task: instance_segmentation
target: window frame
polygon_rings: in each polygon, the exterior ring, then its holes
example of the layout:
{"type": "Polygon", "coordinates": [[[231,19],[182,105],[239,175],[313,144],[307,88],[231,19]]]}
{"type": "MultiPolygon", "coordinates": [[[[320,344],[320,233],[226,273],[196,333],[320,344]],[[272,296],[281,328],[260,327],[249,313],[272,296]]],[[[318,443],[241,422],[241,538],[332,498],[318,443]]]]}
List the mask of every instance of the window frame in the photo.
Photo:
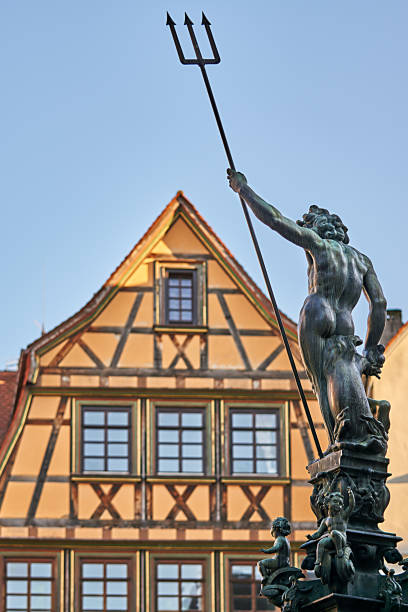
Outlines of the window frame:
{"type": "Polygon", "coordinates": [[[221,429],[223,432],[222,447],[224,451],[221,458],[221,471],[223,476],[234,480],[257,481],[262,481],[266,478],[270,481],[285,479],[290,478],[290,457],[289,434],[290,427],[289,420],[289,402],[282,403],[276,402],[265,403],[248,401],[244,402],[229,401],[227,402],[221,401],[221,429]],[[231,413],[241,410],[244,412],[267,411],[276,410],[278,415],[278,451],[277,455],[278,467],[278,471],[276,474],[247,472],[233,472],[232,453],[232,425],[231,413]]]}
{"type": "MultiPolygon", "coordinates": [[[[254,555],[226,554],[224,561],[224,572],[225,594],[225,609],[233,611],[233,599],[234,595],[232,587],[233,583],[232,576],[232,567],[235,565],[253,565],[253,577],[254,575],[255,569],[259,560],[259,554],[255,557],[254,555]]],[[[249,596],[251,600],[251,604],[256,603],[257,595],[255,590],[256,588],[256,581],[253,580],[250,582],[251,586],[251,595],[249,596]]],[[[265,609],[270,610],[277,610],[276,606],[271,608],[271,604],[265,599],[267,606],[265,609]]],[[[254,610],[252,607],[252,612],[258,612],[256,605],[254,610]]]]}
{"type": "Polygon", "coordinates": [[[136,609],[136,604],[139,600],[140,596],[140,552],[131,555],[115,554],[106,554],[102,551],[99,553],[75,553],[74,560],[74,568],[71,568],[74,574],[76,587],[74,600],[75,604],[75,610],[81,611],[82,581],[81,571],[83,563],[92,563],[96,564],[101,562],[105,564],[110,563],[126,563],[128,566],[128,610],[132,611],[136,609]]]}
{"type": "Polygon", "coordinates": [[[155,262],[154,271],[154,327],[157,329],[163,328],[191,330],[197,328],[202,330],[207,328],[207,261],[195,260],[174,257],[170,259],[165,259],[155,262]],[[193,274],[193,297],[194,311],[193,322],[169,322],[167,314],[167,283],[168,273],[184,272],[193,274]]]}
{"type": "Polygon", "coordinates": [[[183,582],[187,582],[187,580],[184,581],[180,576],[181,571],[180,568],[184,565],[201,565],[202,569],[202,578],[196,581],[201,583],[201,594],[202,604],[201,609],[197,612],[205,612],[206,610],[207,601],[205,585],[206,581],[206,562],[202,559],[192,559],[186,560],[186,558],[178,559],[171,558],[167,559],[155,559],[154,566],[154,578],[153,576],[154,583],[153,600],[154,612],[159,612],[157,604],[159,595],[157,587],[159,580],[157,574],[158,565],[177,565],[179,569],[178,572],[178,578],[170,582],[177,583],[178,587],[178,591],[177,596],[179,605],[178,612],[182,612],[182,601],[183,597],[182,590],[182,586],[183,582]]]}
{"type": "Polygon", "coordinates": [[[146,552],[147,571],[146,592],[146,612],[156,612],[156,575],[155,571],[156,563],[165,562],[173,562],[182,561],[180,562],[203,563],[204,568],[203,573],[203,590],[204,612],[211,612],[215,605],[216,594],[215,591],[218,579],[215,574],[215,563],[214,552],[205,552],[201,554],[194,553],[190,550],[183,550],[175,552],[146,552]]]}
{"type": "Polygon", "coordinates": [[[141,457],[140,453],[141,445],[141,404],[140,400],[121,401],[115,398],[98,400],[100,399],[93,399],[75,400],[73,410],[71,468],[71,472],[74,476],[87,477],[91,477],[98,474],[102,479],[107,478],[111,479],[141,475],[141,457]],[[84,471],[84,460],[83,448],[84,450],[83,419],[84,409],[94,408],[106,411],[110,408],[116,408],[120,409],[127,408],[129,412],[128,458],[129,471],[125,472],[121,471],[84,471]]]}
{"type": "MultiPolygon", "coordinates": [[[[4,551],[0,557],[1,566],[0,595],[0,599],[3,603],[3,609],[6,610],[7,585],[7,576],[6,571],[8,562],[15,563],[27,563],[31,565],[33,563],[47,563],[51,564],[51,610],[52,612],[61,610],[59,564],[56,557],[51,555],[36,555],[38,554],[28,555],[25,553],[15,554],[11,551],[4,551]]],[[[27,581],[31,583],[31,578],[27,576],[27,581]]],[[[27,607],[30,611],[30,606],[27,607]]],[[[29,597],[29,590],[27,595],[29,597]]]]}
{"type": "Polygon", "coordinates": [[[206,472],[207,458],[206,438],[207,436],[206,411],[204,406],[191,407],[185,407],[174,405],[161,405],[157,404],[155,411],[155,444],[156,452],[155,457],[156,475],[170,475],[179,474],[203,476],[206,472]],[[202,471],[198,472],[190,472],[182,470],[183,457],[182,450],[183,446],[182,437],[183,430],[188,429],[181,424],[182,414],[202,414],[202,427],[193,428],[202,432],[202,455],[200,458],[202,461],[202,471]],[[177,444],[178,450],[178,455],[173,459],[178,461],[179,471],[159,471],[159,462],[161,458],[159,455],[159,430],[167,429],[178,432],[178,440],[177,444]],[[178,412],[179,422],[177,427],[163,426],[159,426],[159,415],[164,412],[178,412]]]}
{"type": "Polygon", "coordinates": [[[198,401],[188,400],[181,402],[180,400],[168,399],[164,397],[159,399],[153,398],[146,401],[146,471],[147,475],[165,479],[172,478],[179,480],[195,478],[200,478],[214,475],[215,465],[215,450],[214,431],[213,431],[215,420],[215,401],[198,401]],[[159,407],[167,407],[170,409],[177,409],[181,411],[187,411],[197,409],[202,409],[204,413],[203,440],[203,472],[158,472],[158,464],[157,427],[156,428],[157,419],[156,414],[159,407]]]}
{"type": "MultiPolygon", "coordinates": [[[[166,268],[164,287],[164,309],[165,325],[174,326],[192,326],[197,324],[198,316],[197,307],[198,309],[197,282],[197,269],[178,269],[166,268]],[[170,320],[169,313],[170,311],[169,302],[171,298],[169,294],[170,288],[170,281],[172,275],[176,276],[177,275],[182,278],[183,276],[191,278],[191,288],[192,292],[191,301],[191,310],[192,314],[191,321],[183,321],[182,319],[174,320],[170,320]]],[[[181,301],[182,297],[178,297],[177,300],[181,301]]],[[[178,311],[182,312],[181,307],[178,311]]]]}

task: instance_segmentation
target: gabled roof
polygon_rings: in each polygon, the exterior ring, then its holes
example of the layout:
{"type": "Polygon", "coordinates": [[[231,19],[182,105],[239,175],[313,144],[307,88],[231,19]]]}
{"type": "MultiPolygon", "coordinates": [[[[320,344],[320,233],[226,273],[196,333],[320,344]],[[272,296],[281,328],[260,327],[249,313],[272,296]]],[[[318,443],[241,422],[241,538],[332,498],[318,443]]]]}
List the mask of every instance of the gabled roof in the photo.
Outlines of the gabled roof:
{"type": "MultiPolygon", "coordinates": [[[[258,309],[271,325],[277,328],[277,321],[270,301],[242,267],[229,250],[188,199],[179,191],[153,223],[136,245],[118,266],[100,289],[83,308],[71,317],[35,341],[27,347],[28,351],[42,352],[69,335],[76,331],[96,316],[124,283],[137,266],[177,219],[181,216],[215,256],[218,261],[240,286],[249,299],[258,309]]],[[[281,313],[283,323],[290,339],[297,341],[296,324],[286,314],[281,313]]]]}

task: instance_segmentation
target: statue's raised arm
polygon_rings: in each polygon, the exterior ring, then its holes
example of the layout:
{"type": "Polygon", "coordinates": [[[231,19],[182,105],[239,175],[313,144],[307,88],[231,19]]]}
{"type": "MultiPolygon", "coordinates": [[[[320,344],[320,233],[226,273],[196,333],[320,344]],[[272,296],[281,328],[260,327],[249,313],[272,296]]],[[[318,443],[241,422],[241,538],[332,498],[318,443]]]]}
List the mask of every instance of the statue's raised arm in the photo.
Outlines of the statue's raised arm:
{"type": "Polygon", "coordinates": [[[319,248],[323,242],[319,235],[314,231],[306,227],[302,227],[292,220],[286,217],[274,206],[266,202],[251,189],[248,184],[245,176],[241,173],[228,169],[227,174],[229,181],[230,187],[242,197],[249,206],[260,221],[267,225],[293,243],[307,250],[312,251],[319,248]]]}

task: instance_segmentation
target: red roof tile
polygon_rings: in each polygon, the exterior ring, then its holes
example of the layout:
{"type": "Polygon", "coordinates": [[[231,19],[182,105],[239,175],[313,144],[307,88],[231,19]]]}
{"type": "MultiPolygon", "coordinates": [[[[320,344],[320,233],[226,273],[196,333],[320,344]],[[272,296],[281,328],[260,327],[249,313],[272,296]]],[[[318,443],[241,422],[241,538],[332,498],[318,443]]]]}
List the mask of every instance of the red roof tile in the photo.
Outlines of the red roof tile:
{"type": "Polygon", "coordinates": [[[14,371],[0,371],[0,444],[1,444],[7,432],[8,427],[10,423],[13,411],[17,380],[18,373],[14,371]]]}

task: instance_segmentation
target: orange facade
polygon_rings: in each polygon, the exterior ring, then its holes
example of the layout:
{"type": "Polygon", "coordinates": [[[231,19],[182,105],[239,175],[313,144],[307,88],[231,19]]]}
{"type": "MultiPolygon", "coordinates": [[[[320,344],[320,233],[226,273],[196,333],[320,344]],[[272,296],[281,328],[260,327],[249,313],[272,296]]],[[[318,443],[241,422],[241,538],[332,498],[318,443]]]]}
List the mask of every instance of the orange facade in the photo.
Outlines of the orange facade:
{"type": "MultiPolygon", "coordinates": [[[[259,548],[270,545],[269,525],[274,517],[284,515],[292,522],[293,551],[316,524],[309,506],[310,492],[305,467],[314,457],[313,445],[269,302],[190,203],[180,192],[84,309],[28,347],[21,356],[13,418],[0,452],[0,573],[2,609],[58,611],[124,610],[145,612],[186,610],[225,611],[266,609],[265,602],[257,597],[256,561],[262,558],[259,548]]],[[[282,315],[323,447],[325,436],[318,407],[300,361],[294,322],[282,315]]]]}

